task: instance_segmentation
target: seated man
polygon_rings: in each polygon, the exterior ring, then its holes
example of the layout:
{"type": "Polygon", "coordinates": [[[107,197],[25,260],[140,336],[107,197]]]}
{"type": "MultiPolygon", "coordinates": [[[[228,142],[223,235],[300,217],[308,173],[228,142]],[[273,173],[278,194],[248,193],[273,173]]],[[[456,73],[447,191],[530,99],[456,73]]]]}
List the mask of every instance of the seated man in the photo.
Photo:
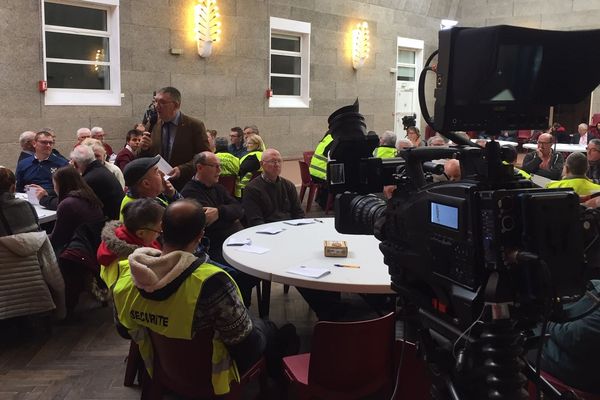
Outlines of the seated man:
{"type": "Polygon", "coordinates": [[[135,152],[138,150],[143,132],[141,132],[137,129],[133,129],[128,131],[126,135],[126,144],[119,152],[116,157],[115,165],[122,170],[130,162],[135,159],[135,152]]]}
{"type": "Polygon", "coordinates": [[[139,158],[129,163],[125,168],[124,172],[125,184],[129,188],[121,203],[121,213],[120,218],[122,221],[122,211],[124,206],[128,203],[136,199],[143,198],[155,198],[159,203],[165,207],[169,204],[177,200],[182,198],[169,181],[164,179],[162,174],[157,165],[160,160],[160,155],[153,157],[145,157],[139,158]]]}
{"type": "Polygon", "coordinates": [[[587,148],[586,154],[588,162],[588,170],[586,176],[591,179],[595,183],[600,184],[600,139],[594,138],[589,141],[587,148]]]}
{"type": "Polygon", "coordinates": [[[379,158],[394,158],[396,155],[396,150],[395,146],[396,140],[396,134],[392,131],[385,131],[380,139],[380,144],[374,151],[373,156],[379,158]]]}
{"type": "MultiPolygon", "coordinates": [[[[204,207],[207,225],[204,233],[210,241],[208,252],[211,259],[219,263],[228,265],[222,254],[222,246],[226,239],[231,235],[243,229],[240,219],[244,217],[244,210],[239,202],[231,196],[223,186],[218,183],[221,165],[220,160],[211,152],[207,151],[196,155],[193,160],[196,170],[196,175],[184,187],[181,194],[186,198],[191,198],[196,200],[204,207]]],[[[245,305],[250,305],[252,288],[260,281],[231,267],[227,271],[231,274],[240,287],[245,305]]]]}
{"type": "MultiPolygon", "coordinates": [[[[208,262],[208,256],[203,254],[198,257],[193,254],[202,239],[205,225],[205,214],[201,205],[190,199],[183,199],[168,206],[164,214],[162,223],[163,239],[163,251],[146,248],[137,249],[128,257],[129,269],[125,266],[114,287],[114,303],[119,323],[138,344],[146,366],[152,365],[152,353],[148,345],[147,328],[169,338],[192,339],[199,330],[214,329],[212,360],[213,371],[212,380],[215,394],[229,393],[230,383],[235,380],[238,370],[241,375],[261,358],[266,349],[271,347],[268,343],[275,333],[273,325],[259,319],[252,319],[242,301],[237,286],[230,276],[220,268],[208,262]]],[[[281,362],[280,354],[269,361],[281,362]]]]}
{"type": "Polygon", "coordinates": [[[545,186],[548,188],[571,188],[581,197],[590,195],[600,191],[600,185],[593,183],[590,179],[585,176],[588,168],[588,162],[586,156],[582,153],[575,152],[568,156],[564,168],[564,176],[563,180],[551,182],[545,186]]]}
{"type": "Polygon", "coordinates": [[[121,186],[121,189],[124,189],[125,185],[123,173],[117,166],[110,162],[106,161],[107,155],[104,145],[100,141],[96,139],[88,138],[82,142],[82,144],[91,147],[95,157],[111,174],[113,174],[121,186]]]}
{"type": "Polygon", "coordinates": [[[89,138],[91,138],[92,134],[90,129],[86,127],[82,127],[77,130],[76,134],[77,138],[77,142],[74,147],[78,145],[82,144],[83,141],[89,138]]]}
{"type": "Polygon", "coordinates": [[[222,137],[217,137],[215,140],[215,154],[221,163],[221,175],[228,176],[236,176],[239,174],[240,162],[239,158],[229,152],[228,149],[227,139],[222,137]]]}
{"type": "Polygon", "coordinates": [[[108,143],[105,142],[106,133],[104,131],[102,127],[100,127],[96,126],[91,129],[91,137],[94,139],[99,140],[102,144],[105,150],[106,156],[106,160],[109,160],[111,156],[112,157],[114,153],[111,147],[108,143]]]}
{"type": "Polygon", "coordinates": [[[595,365],[600,356],[600,347],[598,339],[600,332],[600,309],[597,305],[600,294],[600,280],[592,280],[586,294],[576,302],[566,307],[569,318],[576,318],[573,322],[560,323],[549,323],[547,330],[549,337],[542,350],[541,369],[568,385],[583,391],[594,393],[600,393],[600,383],[595,365]],[[575,317],[583,315],[582,319],[575,317]]]}
{"type": "Polygon", "coordinates": [[[16,170],[16,190],[23,193],[26,185],[33,184],[37,184],[50,193],[54,193],[52,178],[52,174],[59,168],[68,164],[68,161],[52,153],[52,149],[55,142],[53,137],[49,132],[41,131],[36,134],[34,145],[35,153],[32,157],[25,158],[18,163],[16,170]]]}
{"type": "Polygon", "coordinates": [[[19,140],[20,145],[22,150],[19,156],[18,161],[19,162],[25,158],[33,156],[35,152],[35,148],[34,147],[36,132],[30,131],[25,131],[20,135],[19,140]]]}
{"type": "Polygon", "coordinates": [[[537,144],[537,150],[529,153],[524,157],[521,169],[530,174],[536,174],[550,179],[557,180],[561,178],[561,174],[564,162],[564,158],[561,153],[553,151],[552,147],[553,143],[553,136],[547,133],[544,133],[539,136],[537,144]]]}

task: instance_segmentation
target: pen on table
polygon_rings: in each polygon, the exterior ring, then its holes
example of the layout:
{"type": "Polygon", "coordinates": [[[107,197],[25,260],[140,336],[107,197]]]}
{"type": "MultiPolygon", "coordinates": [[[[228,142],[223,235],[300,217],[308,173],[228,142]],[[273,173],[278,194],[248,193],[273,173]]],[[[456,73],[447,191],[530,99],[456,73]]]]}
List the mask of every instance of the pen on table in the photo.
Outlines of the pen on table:
{"type": "Polygon", "coordinates": [[[360,265],[354,264],[334,264],[335,267],[350,268],[360,268],[360,265]]]}
{"type": "Polygon", "coordinates": [[[320,223],[323,223],[323,221],[319,219],[315,218],[313,220],[320,223]]]}

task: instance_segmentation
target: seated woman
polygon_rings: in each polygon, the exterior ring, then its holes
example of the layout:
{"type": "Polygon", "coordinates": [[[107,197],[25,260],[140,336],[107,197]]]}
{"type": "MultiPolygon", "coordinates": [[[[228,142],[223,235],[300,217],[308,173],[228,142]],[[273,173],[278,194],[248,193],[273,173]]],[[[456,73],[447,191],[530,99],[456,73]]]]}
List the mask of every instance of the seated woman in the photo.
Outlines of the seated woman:
{"type": "Polygon", "coordinates": [[[241,198],[242,192],[243,189],[252,178],[254,173],[262,171],[260,162],[262,154],[265,150],[265,145],[261,137],[254,134],[249,134],[245,143],[248,153],[240,159],[239,177],[239,181],[236,186],[235,197],[241,198]]]}
{"type": "Polygon", "coordinates": [[[422,147],[426,145],[424,141],[422,140],[420,132],[418,128],[414,126],[410,127],[408,127],[406,133],[407,138],[412,142],[414,148],[415,147],[422,147]]]}
{"type": "Polygon", "coordinates": [[[102,204],[93,191],[87,184],[76,169],[71,166],[66,166],[59,169],[54,173],[53,178],[54,189],[58,195],[58,204],[55,224],[54,229],[50,235],[51,242],[57,256],[61,253],[63,249],[70,241],[76,228],[83,224],[88,223],[95,222],[103,219],[102,204]]]}
{"type": "Polygon", "coordinates": [[[39,229],[37,213],[34,208],[28,201],[21,199],[15,197],[16,179],[14,173],[6,167],[0,166],[0,236],[5,236],[28,232],[38,231],[39,229]]]}

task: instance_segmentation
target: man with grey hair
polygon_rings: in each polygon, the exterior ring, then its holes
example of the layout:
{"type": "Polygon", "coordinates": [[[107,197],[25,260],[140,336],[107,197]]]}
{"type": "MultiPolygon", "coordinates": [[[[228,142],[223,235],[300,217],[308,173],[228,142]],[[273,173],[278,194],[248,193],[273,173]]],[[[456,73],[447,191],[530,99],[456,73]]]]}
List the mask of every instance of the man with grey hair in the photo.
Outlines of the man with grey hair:
{"type": "Polygon", "coordinates": [[[175,188],[181,189],[194,174],[195,169],[192,160],[195,154],[210,150],[207,133],[203,122],[183,114],[180,110],[181,104],[181,93],[175,87],[165,87],[156,92],[155,102],[158,120],[153,129],[150,136],[143,135],[137,155],[143,157],[150,157],[160,154],[174,169],[167,174],[171,176],[170,180],[175,188]]]}
{"type": "Polygon", "coordinates": [[[579,152],[576,152],[569,155],[566,160],[564,168],[564,176],[562,180],[549,183],[545,188],[571,188],[580,196],[588,196],[596,192],[600,191],[600,185],[593,183],[590,179],[585,176],[588,168],[588,161],[585,155],[579,152]]]}
{"type": "Polygon", "coordinates": [[[436,134],[428,139],[427,144],[428,146],[433,147],[447,147],[447,143],[446,142],[442,136],[436,134]]]}
{"type": "Polygon", "coordinates": [[[106,134],[102,127],[96,126],[91,129],[91,137],[94,139],[98,140],[103,144],[106,154],[106,160],[109,160],[114,154],[112,147],[107,143],[104,141],[105,139],[106,134]]]}
{"type": "Polygon", "coordinates": [[[392,158],[396,156],[396,150],[395,146],[396,142],[396,134],[392,131],[387,130],[383,133],[380,139],[380,146],[375,149],[372,156],[379,158],[392,158]]]}
{"type": "Polygon", "coordinates": [[[22,150],[19,156],[18,161],[19,162],[25,158],[33,156],[35,152],[35,148],[34,147],[36,132],[32,131],[26,131],[20,134],[19,141],[22,150]]]}
{"type": "Polygon", "coordinates": [[[77,142],[75,146],[81,144],[84,140],[92,137],[92,133],[90,129],[86,127],[83,127],[78,129],[76,133],[77,137],[77,142]]]}
{"type": "Polygon", "coordinates": [[[91,147],[93,152],[96,159],[113,174],[123,189],[124,189],[125,185],[124,176],[122,171],[117,166],[110,162],[106,162],[106,152],[102,142],[96,139],[88,138],[83,141],[82,144],[91,147]]]}
{"type": "Polygon", "coordinates": [[[586,152],[588,163],[588,170],[586,176],[591,179],[595,183],[600,184],[600,139],[595,138],[590,140],[587,146],[587,152],[586,152]]]}
{"type": "Polygon", "coordinates": [[[590,133],[588,133],[588,125],[584,123],[582,123],[578,125],[578,134],[573,135],[572,139],[571,140],[571,144],[578,144],[586,147],[590,140],[594,139],[596,137],[590,133]]]}

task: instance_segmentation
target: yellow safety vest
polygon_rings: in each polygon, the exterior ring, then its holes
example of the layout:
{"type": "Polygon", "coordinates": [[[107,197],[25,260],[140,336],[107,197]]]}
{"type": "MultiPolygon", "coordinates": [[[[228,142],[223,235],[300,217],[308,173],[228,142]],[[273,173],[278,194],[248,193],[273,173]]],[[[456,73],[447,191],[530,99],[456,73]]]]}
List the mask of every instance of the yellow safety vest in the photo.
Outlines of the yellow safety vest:
{"type": "Polygon", "coordinates": [[[396,157],[396,149],[395,147],[383,146],[379,146],[381,147],[377,147],[374,151],[374,157],[385,159],[386,158],[392,158],[396,157]]]}
{"type": "Polygon", "coordinates": [[[327,157],[324,153],[326,148],[333,140],[332,134],[327,134],[321,141],[318,145],[314,152],[313,156],[310,163],[309,169],[310,175],[323,181],[327,180],[327,157]]]}
{"type": "Polygon", "coordinates": [[[580,196],[587,196],[600,191],[600,185],[593,183],[590,179],[586,178],[566,178],[559,181],[553,181],[546,185],[546,188],[571,188],[580,196]]]}
{"type": "MultiPolygon", "coordinates": [[[[248,183],[252,179],[253,173],[249,172],[239,179],[236,184],[235,193],[235,197],[241,198],[243,189],[248,183]]],[[[259,162],[262,156],[262,151],[253,151],[249,153],[240,158],[240,166],[246,158],[250,156],[255,155],[259,162]]],[[[262,172],[262,165],[258,171],[258,172],[262,172]]]]}
{"type": "Polygon", "coordinates": [[[240,161],[237,157],[230,153],[222,152],[220,153],[216,153],[215,156],[220,159],[221,165],[221,175],[238,175],[239,173],[240,161]]]}
{"type": "MultiPolygon", "coordinates": [[[[513,166],[513,169],[515,173],[520,175],[522,178],[530,180],[531,178],[531,174],[530,174],[525,171],[513,166]]],[[[506,161],[502,161],[502,164],[506,165],[510,165],[510,163],[506,161]]]]}
{"type": "MultiPolygon", "coordinates": [[[[121,203],[120,210],[119,220],[123,223],[123,214],[122,212],[125,205],[133,201],[138,200],[138,198],[134,198],[132,197],[128,194],[126,194],[123,198],[121,203]]],[[[166,207],[168,206],[168,203],[160,197],[156,197],[156,200],[166,207]]]]}
{"type": "MultiPolygon", "coordinates": [[[[181,285],[173,294],[164,300],[159,301],[144,298],[133,282],[130,272],[128,260],[123,260],[120,264],[120,275],[114,287],[113,294],[115,307],[120,323],[126,327],[134,341],[138,344],[139,349],[149,375],[153,375],[153,352],[147,329],[170,338],[189,340],[193,338],[192,325],[196,307],[204,282],[209,278],[219,272],[227,273],[217,266],[207,263],[201,264],[181,285]]],[[[212,374],[211,381],[216,395],[229,393],[231,381],[239,382],[240,378],[235,361],[231,359],[229,352],[222,341],[215,335],[212,341],[212,374]]],[[[238,289],[236,284],[237,293],[241,296],[238,289]]],[[[234,284],[234,280],[228,275],[234,284]]]]}

